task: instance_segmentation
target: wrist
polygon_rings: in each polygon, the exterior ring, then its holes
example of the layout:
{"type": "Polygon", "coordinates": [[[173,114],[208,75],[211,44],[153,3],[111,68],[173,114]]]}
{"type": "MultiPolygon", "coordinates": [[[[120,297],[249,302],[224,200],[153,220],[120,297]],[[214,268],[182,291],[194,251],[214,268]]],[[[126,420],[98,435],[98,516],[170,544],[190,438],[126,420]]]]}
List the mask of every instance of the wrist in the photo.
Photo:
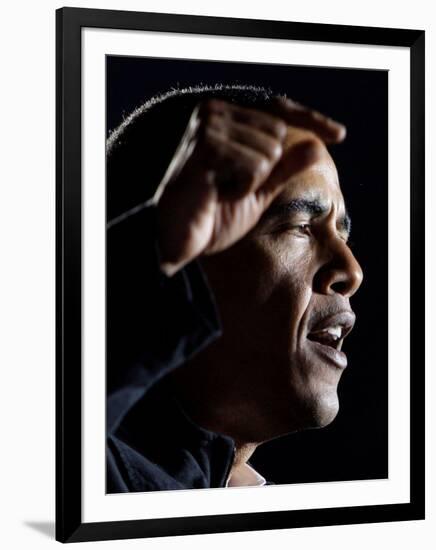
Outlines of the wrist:
{"type": "Polygon", "coordinates": [[[168,224],[171,223],[163,214],[161,205],[157,204],[156,247],[159,266],[162,273],[169,277],[174,275],[188,263],[188,262],[180,257],[180,253],[177,253],[177,248],[175,236],[168,230],[168,224]]]}

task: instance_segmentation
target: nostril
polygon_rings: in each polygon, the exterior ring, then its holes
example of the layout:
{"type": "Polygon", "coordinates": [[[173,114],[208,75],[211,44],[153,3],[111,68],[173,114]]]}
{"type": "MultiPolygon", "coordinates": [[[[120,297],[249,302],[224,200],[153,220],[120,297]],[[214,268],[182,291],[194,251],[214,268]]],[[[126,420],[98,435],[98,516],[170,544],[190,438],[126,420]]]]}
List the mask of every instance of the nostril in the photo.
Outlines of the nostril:
{"type": "Polygon", "coordinates": [[[339,294],[346,298],[351,297],[360,285],[357,277],[351,269],[335,267],[330,263],[322,266],[315,274],[313,281],[313,286],[315,291],[328,295],[339,294]]]}
{"type": "Polygon", "coordinates": [[[346,281],[338,281],[331,284],[331,289],[335,292],[342,294],[346,294],[348,290],[350,284],[346,281]]]}

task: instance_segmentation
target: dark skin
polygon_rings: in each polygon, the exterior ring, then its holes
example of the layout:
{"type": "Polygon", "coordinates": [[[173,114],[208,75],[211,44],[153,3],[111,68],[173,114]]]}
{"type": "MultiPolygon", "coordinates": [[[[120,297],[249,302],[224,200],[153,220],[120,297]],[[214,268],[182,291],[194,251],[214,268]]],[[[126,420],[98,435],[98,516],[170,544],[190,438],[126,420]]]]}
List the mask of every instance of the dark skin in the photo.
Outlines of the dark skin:
{"type": "Polygon", "coordinates": [[[190,261],[202,255],[214,254],[230,247],[251,230],[280,191],[286,178],[301,171],[315,161],[321,153],[319,137],[328,142],[340,141],[345,135],[345,127],[320,114],[287,100],[277,99],[271,102],[271,114],[233,105],[220,100],[213,99],[203,103],[194,111],[178,150],[155,196],[159,211],[160,223],[159,243],[161,252],[162,270],[170,276],[190,261]],[[285,155],[283,145],[288,136],[287,127],[291,123],[316,133],[294,142],[292,147],[287,149],[285,155]]]}
{"type": "Polygon", "coordinates": [[[259,444],[282,435],[304,429],[326,426],[334,419],[338,411],[337,387],[347,360],[341,349],[344,338],[352,328],[355,317],[349,301],[362,282],[362,270],[347,244],[349,225],[335,165],[324,144],[343,140],[345,133],[344,127],[318,114],[284,99],[272,104],[270,114],[214,101],[201,106],[194,114],[176,158],[156,195],[160,224],[159,241],[162,270],[171,276],[194,258],[200,258],[216,298],[223,326],[223,336],[169,376],[169,381],[192,420],[205,428],[228,435],[235,440],[237,453],[232,473],[243,466],[259,444]],[[327,347],[325,337],[339,339],[327,347]]]}

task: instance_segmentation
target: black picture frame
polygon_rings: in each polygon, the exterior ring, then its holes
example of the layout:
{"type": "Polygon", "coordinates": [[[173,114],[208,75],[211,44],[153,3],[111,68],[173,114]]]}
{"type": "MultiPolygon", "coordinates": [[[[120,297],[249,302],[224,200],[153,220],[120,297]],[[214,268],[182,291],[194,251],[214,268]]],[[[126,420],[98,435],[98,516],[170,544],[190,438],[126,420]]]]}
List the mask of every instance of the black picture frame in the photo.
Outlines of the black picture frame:
{"type": "Polygon", "coordinates": [[[424,226],[424,77],[425,32],[418,30],[397,29],[165,14],[72,8],[63,8],[56,11],[56,186],[56,484],[56,540],[70,542],[210,533],[425,519],[424,462],[425,403],[424,398],[424,226]],[[81,163],[82,159],[81,126],[82,115],[81,94],[81,58],[82,44],[81,31],[84,27],[263,38],[403,47],[410,49],[410,190],[411,194],[410,331],[410,503],[394,504],[205,516],[82,523],[82,433],[81,428],[82,406],[81,400],[82,322],[82,213],[81,163]]]}

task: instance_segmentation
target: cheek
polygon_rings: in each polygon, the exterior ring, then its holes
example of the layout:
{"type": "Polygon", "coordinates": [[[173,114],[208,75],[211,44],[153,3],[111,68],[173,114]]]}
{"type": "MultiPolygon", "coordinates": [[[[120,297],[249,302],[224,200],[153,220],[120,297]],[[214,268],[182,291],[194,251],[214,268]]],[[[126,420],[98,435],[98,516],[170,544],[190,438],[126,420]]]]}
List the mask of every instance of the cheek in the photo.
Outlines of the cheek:
{"type": "Polygon", "coordinates": [[[242,241],[224,252],[205,258],[202,263],[216,299],[224,325],[231,327],[234,332],[237,327],[247,333],[263,333],[264,339],[267,332],[278,337],[281,332],[289,334],[290,324],[294,326],[304,313],[311,298],[311,254],[304,245],[304,240],[297,244],[281,239],[274,240],[269,235],[262,238],[242,241]]]}
{"type": "Polygon", "coordinates": [[[263,294],[263,299],[266,301],[271,293],[280,291],[286,294],[290,300],[291,296],[294,301],[306,303],[310,298],[312,283],[312,251],[308,248],[307,243],[303,240],[281,238],[276,240],[268,239],[258,242],[258,247],[264,258],[264,263],[268,266],[267,270],[270,283],[269,288],[265,288],[260,289],[263,294]]]}

